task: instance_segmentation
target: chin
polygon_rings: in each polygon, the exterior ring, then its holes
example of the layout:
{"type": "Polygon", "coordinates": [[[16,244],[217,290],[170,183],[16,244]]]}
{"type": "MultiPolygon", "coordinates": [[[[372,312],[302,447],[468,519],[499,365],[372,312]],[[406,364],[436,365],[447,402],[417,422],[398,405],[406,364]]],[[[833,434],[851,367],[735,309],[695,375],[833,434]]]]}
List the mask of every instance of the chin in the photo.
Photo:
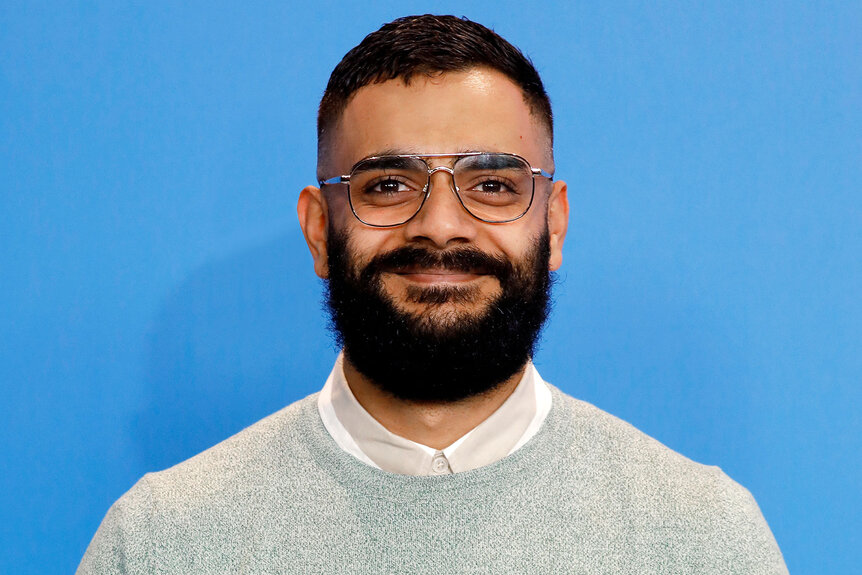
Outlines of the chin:
{"type": "Polygon", "coordinates": [[[490,305],[478,303],[474,304],[450,303],[440,304],[425,304],[421,305],[413,304],[395,307],[407,317],[409,317],[415,329],[424,334],[437,338],[447,339],[466,325],[474,325],[482,321],[489,315],[490,305]]]}

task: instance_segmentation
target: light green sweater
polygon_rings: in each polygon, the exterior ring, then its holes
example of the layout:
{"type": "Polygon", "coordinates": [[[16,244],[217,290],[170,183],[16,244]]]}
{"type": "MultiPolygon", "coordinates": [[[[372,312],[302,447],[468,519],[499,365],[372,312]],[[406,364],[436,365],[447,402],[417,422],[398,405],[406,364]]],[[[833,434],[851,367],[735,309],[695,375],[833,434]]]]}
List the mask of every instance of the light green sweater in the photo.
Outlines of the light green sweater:
{"type": "Polygon", "coordinates": [[[363,464],[340,449],[325,430],[316,408],[316,394],[293,404],[205,452],[166,471],[146,475],[111,508],[82,560],[78,574],[309,573],[343,574],[418,573],[501,573],[774,574],[787,572],[774,538],[750,494],[716,468],[694,463],[614,417],[553,389],[553,407],[540,432],[518,451],[496,463],[472,471],[446,476],[420,477],[391,474],[363,464]]]}

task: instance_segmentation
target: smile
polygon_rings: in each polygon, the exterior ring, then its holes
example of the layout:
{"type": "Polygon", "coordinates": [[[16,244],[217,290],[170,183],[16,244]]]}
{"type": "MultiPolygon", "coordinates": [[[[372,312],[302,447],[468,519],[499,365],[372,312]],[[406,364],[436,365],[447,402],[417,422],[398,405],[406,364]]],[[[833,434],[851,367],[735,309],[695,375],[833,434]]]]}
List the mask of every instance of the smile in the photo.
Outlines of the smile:
{"type": "Polygon", "coordinates": [[[483,270],[461,270],[433,267],[435,268],[424,268],[418,267],[413,267],[394,269],[389,272],[411,282],[425,284],[458,283],[465,283],[477,280],[487,275],[483,270]]]}

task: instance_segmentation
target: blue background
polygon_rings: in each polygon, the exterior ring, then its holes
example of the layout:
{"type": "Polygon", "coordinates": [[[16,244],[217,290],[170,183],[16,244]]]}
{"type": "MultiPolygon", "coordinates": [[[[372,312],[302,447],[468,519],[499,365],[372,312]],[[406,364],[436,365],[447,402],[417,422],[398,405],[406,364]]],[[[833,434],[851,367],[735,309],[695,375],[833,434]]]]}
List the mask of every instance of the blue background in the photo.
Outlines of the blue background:
{"type": "Polygon", "coordinates": [[[862,63],[862,8],[858,2],[650,2],[584,3],[465,2],[290,3],[248,7],[238,2],[136,2],[4,3],[0,11],[0,432],[0,573],[70,573],[109,506],[145,472],[173,465],[321,386],[336,355],[321,308],[321,291],[295,219],[297,192],[315,179],[315,109],[332,67],[364,35],[395,16],[424,11],[461,13],[491,26],[530,55],[545,78],[557,114],[557,174],[570,183],[571,221],[553,314],[536,361],[546,380],[625,419],[690,458],[719,466],[754,493],[794,573],[850,573],[860,565],[862,346],[862,63]]]}

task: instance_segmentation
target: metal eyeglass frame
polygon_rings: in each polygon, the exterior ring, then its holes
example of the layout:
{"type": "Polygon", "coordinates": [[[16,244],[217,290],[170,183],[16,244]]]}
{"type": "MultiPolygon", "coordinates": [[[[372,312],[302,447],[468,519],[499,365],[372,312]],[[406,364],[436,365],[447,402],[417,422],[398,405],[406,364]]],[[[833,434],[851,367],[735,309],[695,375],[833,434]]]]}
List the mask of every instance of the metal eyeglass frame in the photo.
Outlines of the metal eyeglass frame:
{"type": "Polygon", "coordinates": [[[348,188],[348,201],[352,212],[356,219],[365,225],[377,228],[388,228],[401,226],[413,219],[421,210],[430,195],[431,187],[431,176],[438,171],[443,171],[449,173],[452,179],[452,188],[460,204],[470,216],[484,223],[497,224],[509,223],[524,217],[531,207],[535,194],[535,180],[537,176],[553,181],[554,174],[533,166],[524,158],[516,154],[500,152],[464,152],[460,153],[404,154],[398,154],[371,156],[361,159],[352,166],[349,174],[334,177],[318,181],[319,186],[328,185],[347,184],[348,188]],[[423,162],[427,169],[427,179],[423,192],[424,196],[416,211],[407,219],[399,223],[382,225],[369,223],[360,218],[354,207],[350,192],[350,180],[357,166],[367,161],[385,158],[408,159],[417,159],[423,162]],[[483,155],[507,156],[516,158],[524,163],[530,169],[532,176],[532,187],[530,200],[523,212],[516,217],[504,220],[488,220],[475,215],[466,207],[455,182],[454,173],[455,164],[462,158],[483,155]],[[456,158],[451,167],[447,166],[430,167],[426,160],[430,158],[456,158]]]}

